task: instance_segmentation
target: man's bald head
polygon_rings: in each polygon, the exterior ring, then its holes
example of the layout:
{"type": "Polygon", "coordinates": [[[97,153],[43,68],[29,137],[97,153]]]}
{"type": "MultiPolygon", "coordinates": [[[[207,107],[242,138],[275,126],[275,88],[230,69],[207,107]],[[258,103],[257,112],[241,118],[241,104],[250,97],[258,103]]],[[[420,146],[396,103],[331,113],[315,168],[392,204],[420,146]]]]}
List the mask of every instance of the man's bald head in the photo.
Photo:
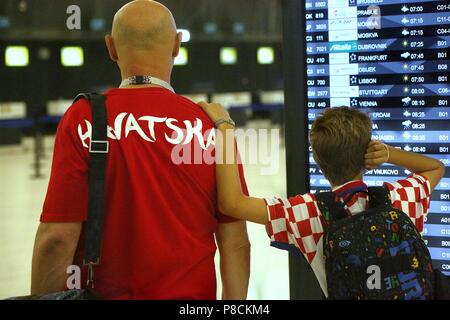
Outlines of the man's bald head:
{"type": "Polygon", "coordinates": [[[170,11],[164,6],[156,1],[144,0],[135,0],[127,4],[116,13],[113,23],[112,34],[105,37],[106,43],[111,59],[116,62],[121,70],[122,78],[124,78],[135,75],[149,75],[154,77],[158,77],[164,80],[169,80],[172,71],[174,59],[178,54],[181,43],[181,34],[177,32],[175,21],[170,11]]]}
{"type": "Polygon", "coordinates": [[[176,38],[177,32],[175,21],[170,11],[164,6],[156,1],[144,0],[134,0],[123,7],[115,14],[112,31],[112,35],[116,47],[126,47],[130,50],[150,50],[156,48],[166,47],[171,48],[176,38]]]}

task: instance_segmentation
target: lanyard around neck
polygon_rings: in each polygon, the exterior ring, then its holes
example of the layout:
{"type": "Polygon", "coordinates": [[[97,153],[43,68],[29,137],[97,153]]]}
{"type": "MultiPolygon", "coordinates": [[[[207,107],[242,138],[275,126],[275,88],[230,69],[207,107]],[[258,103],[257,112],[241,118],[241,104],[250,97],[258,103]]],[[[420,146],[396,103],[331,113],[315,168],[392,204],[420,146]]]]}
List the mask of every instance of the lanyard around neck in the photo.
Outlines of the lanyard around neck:
{"type": "Polygon", "coordinates": [[[157,85],[162,87],[175,93],[175,91],[171,85],[165,81],[162,80],[151,76],[132,76],[122,81],[120,88],[122,88],[126,86],[135,85],[157,85]]]}

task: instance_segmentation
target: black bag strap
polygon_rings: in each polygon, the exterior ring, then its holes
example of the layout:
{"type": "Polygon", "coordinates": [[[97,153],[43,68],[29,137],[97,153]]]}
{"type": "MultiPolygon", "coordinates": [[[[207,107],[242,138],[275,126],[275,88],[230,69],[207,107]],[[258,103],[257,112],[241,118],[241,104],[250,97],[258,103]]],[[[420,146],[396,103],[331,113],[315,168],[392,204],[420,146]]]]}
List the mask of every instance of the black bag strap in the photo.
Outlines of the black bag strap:
{"type": "MultiPolygon", "coordinates": [[[[411,269],[411,259],[410,255],[406,254],[401,254],[394,256],[387,256],[380,258],[369,258],[367,265],[378,265],[382,273],[383,278],[392,275],[399,273],[397,272],[402,272],[407,271],[411,269]]],[[[363,268],[367,268],[364,265],[363,268]]]]}
{"type": "Polygon", "coordinates": [[[370,208],[392,207],[392,203],[389,190],[385,185],[381,187],[370,187],[365,191],[358,191],[351,194],[347,196],[347,201],[343,203],[336,198],[336,194],[332,192],[324,192],[316,193],[316,197],[320,211],[322,212],[326,221],[331,222],[339,220],[344,218],[348,216],[344,206],[357,194],[362,192],[369,195],[369,204],[370,208]]]}
{"type": "Polygon", "coordinates": [[[100,258],[102,238],[104,209],[104,197],[107,156],[109,152],[109,143],[107,137],[107,121],[106,100],[105,96],[98,94],[80,94],[75,98],[74,103],[81,99],[85,99],[89,101],[91,105],[92,119],[92,134],[89,149],[90,156],[89,165],[89,181],[88,204],[88,217],[85,230],[85,246],[84,265],[89,266],[88,285],[93,288],[93,266],[100,264],[100,258]]]}
{"type": "Polygon", "coordinates": [[[353,197],[355,195],[361,192],[369,194],[369,204],[370,208],[386,207],[392,207],[392,202],[391,202],[389,189],[385,186],[380,187],[369,187],[367,192],[365,191],[358,191],[347,196],[347,201],[343,203],[337,199],[336,194],[332,192],[321,192],[315,194],[317,200],[318,206],[327,224],[331,222],[340,220],[348,216],[345,206],[353,197]]]}
{"type": "Polygon", "coordinates": [[[324,218],[327,225],[332,222],[340,220],[346,218],[348,215],[345,209],[344,204],[337,199],[335,193],[331,192],[320,192],[315,194],[317,201],[318,206],[324,218]]]}
{"type": "Polygon", "coordinates": [[[379,187],[370,187],[368,188],[369,200],[369,204],[370,208],[387,207],[385,206],[392,207],[392,202],[390,198],[390,192],[386,185],[379,187]]]}

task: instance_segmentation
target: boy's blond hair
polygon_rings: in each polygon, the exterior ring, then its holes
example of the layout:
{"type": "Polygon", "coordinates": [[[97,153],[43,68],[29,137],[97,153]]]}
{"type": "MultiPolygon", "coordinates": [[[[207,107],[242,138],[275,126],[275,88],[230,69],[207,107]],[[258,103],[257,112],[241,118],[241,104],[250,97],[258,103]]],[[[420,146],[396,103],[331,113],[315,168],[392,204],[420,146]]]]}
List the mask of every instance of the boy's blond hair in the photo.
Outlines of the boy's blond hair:
{"type": "Polygon", "coordinates": [[[345,107],[327,109],[324,113],[317,118],[313,124],[310,134],[310,140],[313,151],[313,155],[316,162],[321,169],[326,178],[335,186],[343,184],[353,179],[363,172],[364,168],[364,157],[369,143],[372,137],[372,123],[367,115],[357,110],[345,107]]]}

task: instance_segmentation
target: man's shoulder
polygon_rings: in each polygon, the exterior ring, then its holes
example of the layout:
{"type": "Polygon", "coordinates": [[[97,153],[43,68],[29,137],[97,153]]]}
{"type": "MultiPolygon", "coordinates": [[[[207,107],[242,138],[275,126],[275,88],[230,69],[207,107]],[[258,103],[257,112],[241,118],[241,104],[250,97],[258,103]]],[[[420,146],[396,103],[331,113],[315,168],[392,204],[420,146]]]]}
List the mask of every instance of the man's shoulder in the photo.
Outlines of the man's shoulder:
{"type": "Polygon", "coordinates": [[[78,99],[72,103],[72,105],[68,108],[63,117],[63,120],[71,122],[72,121],[77,121],[81,118],[87,119],[91,114],[90,109],[90,102],[83,98],[82,99],[78,99]]]}
{"type": "Polygon", "coordinates": [[[199,109],[201,110],[201,109],[195,102],[188,98],[184,96],[179,94],[175,94],[180,103],[185,104],[187,107],[199,109]]]}
{"type": "Polygon", "coordinates": [[[189,109],[190,112],[197,117],[198,117],[202,120],[206,120],[206,124],[207,123],[212,126],[213,124],[212,122],[206,114],[199,106],[198,104],[186,97],[181,95],[175,95],[178,103],[183,107],[189,109]]]}

